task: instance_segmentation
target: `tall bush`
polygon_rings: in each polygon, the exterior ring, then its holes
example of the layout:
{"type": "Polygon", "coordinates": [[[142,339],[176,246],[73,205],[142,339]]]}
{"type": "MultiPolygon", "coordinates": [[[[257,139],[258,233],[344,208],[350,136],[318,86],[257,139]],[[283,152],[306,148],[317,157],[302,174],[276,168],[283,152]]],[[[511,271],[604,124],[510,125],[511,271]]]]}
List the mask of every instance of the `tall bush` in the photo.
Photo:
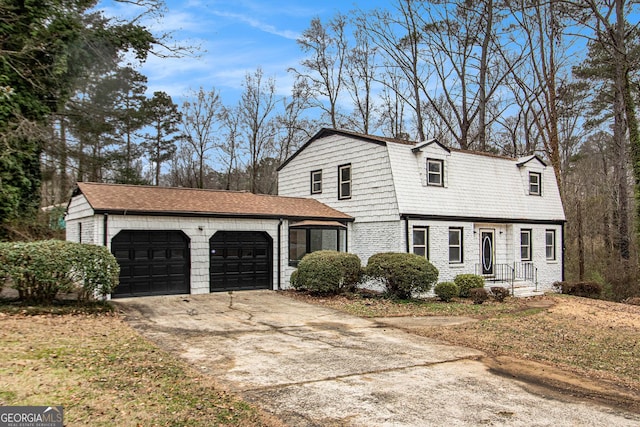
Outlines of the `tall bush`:
{"type": "Polygon", "coordinates": [[[390,296],[401,299],[407,299],[411,297],[413,292],[428,292],[437,280],[439,272],[428,260],[421,256],[409,253],[401,253],[389,252],[375,254],[370,257],[365,272],[366,276],[381,281],[385,288],[386,293],[390,296]]]}
{"type": "Polygon", "coordinates": [[[361,280],[362,272],[362,268],[360,258],[354,254],[342,252],[326,250],[312,252],[304,256],[298,265],[298,269],[293,274],[291,280],[291,285],[296,289],[301,289],[314,292],[332,294],[353,290],[361,280]]]}
{"type": "Polygon", "coordinates": [[[12,288],[16,289],[21,300],[37,303],[50,303],[60,293],[77,291],[80,299],[89,299],[96,295],[103,296],[112,292],[118,283],[119,267],[117,261],[105,247],[56,240],[34,242],[0,243],[0,280],[8,282],[12,288]]]}
{"type": "Polygon", "coordinates": [[[458,286],[459,290],[459,297],[466,298],[470,297],[470,290],[476,288],[483,288],[485,283],[484,279],[482,276],[474,274],[458,274],[454,279],[454,283],[458,286]]]}

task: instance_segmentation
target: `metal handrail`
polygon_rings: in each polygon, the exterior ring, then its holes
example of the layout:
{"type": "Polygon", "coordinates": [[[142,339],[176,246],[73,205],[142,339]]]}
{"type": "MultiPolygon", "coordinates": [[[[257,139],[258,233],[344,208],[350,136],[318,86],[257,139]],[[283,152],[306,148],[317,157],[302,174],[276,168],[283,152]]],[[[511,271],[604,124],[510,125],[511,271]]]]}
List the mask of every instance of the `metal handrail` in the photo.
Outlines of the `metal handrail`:
{"type": "Polygon", "coordinates": [[[534,283],[536,287],[536,292],[538,285],[538,268],[531,262],[523,262],[517,263],[517,261],[514,265],[515,278],[529,281],[534,283]]]}
{"type": "Polygon", "coordinates": [[[503,282],[509,282],[511,285],[511,295],[514,296],[514,283],[516,279],[521,280],[529,281],[534,283],[536,292],[538,291],[538,268],[531,262],[514,262],[513,265],[509,264],[493,264],[493,274],[482,274],[482,264],[475,264],[475,274],[483,276],[486,281],[503,282]]]}

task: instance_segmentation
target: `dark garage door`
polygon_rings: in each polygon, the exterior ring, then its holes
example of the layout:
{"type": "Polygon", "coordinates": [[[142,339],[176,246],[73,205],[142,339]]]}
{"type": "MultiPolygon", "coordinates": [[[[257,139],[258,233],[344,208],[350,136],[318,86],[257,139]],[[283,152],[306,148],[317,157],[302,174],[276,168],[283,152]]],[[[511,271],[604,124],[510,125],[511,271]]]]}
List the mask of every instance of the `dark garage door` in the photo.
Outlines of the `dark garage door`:
{"type": "Polygon", "coordinates": [[[190,272],[189,239],[182,231],[147,231],[129,230],[120,232],[112,239],[111,250],[120,265],[120,283],[112,296],[118,297],[181,294],[190,293],[190,272]]]}
{"type": "Polygon", "coordinates": [[[210,240],[210,292],[237,290],[272,289],[272,239],[267,233],[261,232],[229,231],[218,231],[210,240]]]}

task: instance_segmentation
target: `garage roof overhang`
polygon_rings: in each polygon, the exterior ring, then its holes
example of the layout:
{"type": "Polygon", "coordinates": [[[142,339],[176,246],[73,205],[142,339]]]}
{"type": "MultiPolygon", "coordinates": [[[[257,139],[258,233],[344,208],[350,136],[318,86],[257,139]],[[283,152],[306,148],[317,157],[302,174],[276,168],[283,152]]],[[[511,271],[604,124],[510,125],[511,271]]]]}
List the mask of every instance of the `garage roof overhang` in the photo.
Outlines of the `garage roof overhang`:
{"type": "Polygon", "coordinates": [[[277,220],[284,219],[294,221],[310,221],[327,223],[328,222],[334,222],[344,227],[344,222],[353,222],[355,218],[349,217],[350,218],[338,217],[324,217],[291,215],[285,214],[281,215],[271,214],[258,214],[248,213],[244,214],[240,213],[208,212],[172,211],[129,210],[115,209],[94,209],[95,214],[121,215],[158,216],[198,217],[203,218],[230,218],[253,219],[270,219],[277,220]]]}
{"type": "Polygon", "coordinates": [[[345,224],[337,221],[331,221],[309,220],[302,220],[304,221],[295,222],[290,224],[290,228],[308,228],[312,227],[317,228],[347,228],[345,224]]]}

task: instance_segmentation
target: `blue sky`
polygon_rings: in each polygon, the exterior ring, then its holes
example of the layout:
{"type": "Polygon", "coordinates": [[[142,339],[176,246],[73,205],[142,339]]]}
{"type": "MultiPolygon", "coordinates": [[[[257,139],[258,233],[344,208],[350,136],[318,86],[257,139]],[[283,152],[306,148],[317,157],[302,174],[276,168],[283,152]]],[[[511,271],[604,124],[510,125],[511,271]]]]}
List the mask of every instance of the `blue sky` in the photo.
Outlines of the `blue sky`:
{"type": "MultiPolygon", "coordinates": [[[[186,1],[168,0],[164,17],[143,22],[156,33],[170,32],[179,44],[200,46],[199,58],[187,57],[178,59],[150,57],[141,68],[141,72],[148,77],[148,92],[165,91],[174,98],[174,102],[180,103],[183,96],[201,87],[208,91],[213,87],[220,91],[224,103],[228,105],[236,102],[245,74],[262,67],[265,77],[275,77],[279,95],[289,95],[293,79],[286,69],[298,66],[303,55],[296,42],[296,38],[307,28],[314,17],[320,17],[324,23],[338,12],[348,14],[350,10],[361,8],[367,10],[379,7],[390,7],[392,0],[336,0],[316,1],[294,0],[190,0],[186,1]]],[[[110,16],[129,17],[133,16],[129,6],[103,0],[100,4],[110,16]]]]}

